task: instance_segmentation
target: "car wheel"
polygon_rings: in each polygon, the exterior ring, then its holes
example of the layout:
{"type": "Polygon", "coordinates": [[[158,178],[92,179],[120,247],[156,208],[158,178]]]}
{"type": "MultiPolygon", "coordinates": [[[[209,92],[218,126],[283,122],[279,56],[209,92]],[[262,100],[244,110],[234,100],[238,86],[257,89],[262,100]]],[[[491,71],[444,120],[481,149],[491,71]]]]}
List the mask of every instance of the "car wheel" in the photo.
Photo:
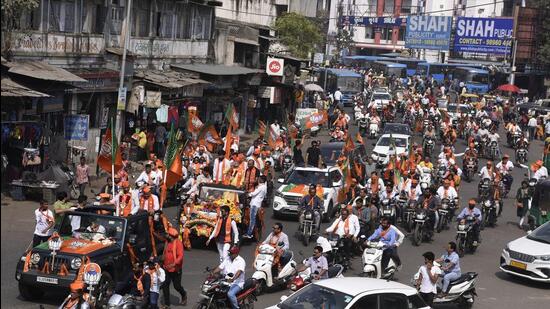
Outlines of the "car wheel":
{"type": "Polygon", "coordinates": [[[19,292],[21,296],[24,300],[32,301],[37,300],[43,297],[44,293],[41,289],[35,288],[32,287],[21,282],[19,282],[18,285],[19,292]]]}
{"type": "Polygon", "coordinates": [[[113,293],[115,286],[115,282],[109,272],[103,271],[101,275],[101,278],[97,288],[94,292],[96,299],[96,305],[98,308],[102,308],[107,305],[108,300],[110,296],[110,293],[113,293]]]}

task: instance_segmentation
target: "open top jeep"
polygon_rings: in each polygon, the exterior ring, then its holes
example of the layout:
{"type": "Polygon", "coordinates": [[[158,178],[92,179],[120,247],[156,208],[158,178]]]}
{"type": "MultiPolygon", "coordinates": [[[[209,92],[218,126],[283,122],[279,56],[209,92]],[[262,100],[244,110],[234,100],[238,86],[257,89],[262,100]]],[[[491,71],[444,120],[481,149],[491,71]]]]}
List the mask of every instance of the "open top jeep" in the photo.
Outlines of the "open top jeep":
{"type": "MultiPolygon", "coordinates": [[[[69,286],[77,277],[81,265],[87,261],[96,263],[102,268],[102,276],[98,285],[93,289],[98,304],[106,302],[109,294],[120,281],[132,271],[132,262],[144,262],[151,256],[153,251],[151,239],[149,214],[143,212],[127,217],[120,217],[112,215],[114,211],[112,206],[92,206],[77,211],[65,213],[61,221],[55,228],[62,240],[61,247],[54,253],[50,248],[49,242],[43,243],[31,249],[30,254],[23,254],[17,266],[15,275],[19,287],[20,295],[26,300],[35,300],[42,297],[44,293],[54,290],[64,290],[68,292],[69,286]]],[[[156,248],[157,252],[162,253],[162,243],[159,242],[156,248]]]]}

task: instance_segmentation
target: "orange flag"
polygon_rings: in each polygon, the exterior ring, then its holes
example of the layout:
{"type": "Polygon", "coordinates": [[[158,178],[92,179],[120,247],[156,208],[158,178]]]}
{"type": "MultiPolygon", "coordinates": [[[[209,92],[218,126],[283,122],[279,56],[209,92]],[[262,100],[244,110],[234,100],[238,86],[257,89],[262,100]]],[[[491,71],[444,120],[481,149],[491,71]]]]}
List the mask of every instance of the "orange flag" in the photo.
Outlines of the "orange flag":
{"type": "Polygon", "coordinates": [[[232,135],[231,126],[229,126],[228,129],[226,136],[225,145],[225,158],[228,159],[229,159],[231,152],[232,139],[233,139],[232,135]]]}
{"type": "Polygon", "coordinates": [[[348,134],[346,139],[344,147],[342,152],[347,153],[352,152],[355,148],[354,142],[353,142],[351,137],[350,134],[348,134]]]}
{"type": "Polygon", "coordinates": [[[114,173],[116,173],[123,167],[120,148],[116,144],[116,138],[112,135],[110,126],[106,131],[103,137],[102,144],[98,155],[97,162],[98,166],[105,171],[110,174],[112,171],[112,165],[114,165],[114,173]],[[113,159],[113,153],[115,158],[113,159]]]}
{"type": "Polygon", "coordinates": [[[356,135],[356,141],[360,144],[364,144],[362,137],[358,132],[356,135]]]}
{"type": "Polygon", "coordinates": [[[204,125],[204,124],[200,119],[200,118],[193,113],[188,113],[188,131],[192,133],[196,133],[200,132],[204,125]]]}
{"type": "Polygon", "coordinates": [[[258,121],[258,131],[260,136],[265,136],[266,130],[266,125],[263,121],[259,120],[258,121]]]}

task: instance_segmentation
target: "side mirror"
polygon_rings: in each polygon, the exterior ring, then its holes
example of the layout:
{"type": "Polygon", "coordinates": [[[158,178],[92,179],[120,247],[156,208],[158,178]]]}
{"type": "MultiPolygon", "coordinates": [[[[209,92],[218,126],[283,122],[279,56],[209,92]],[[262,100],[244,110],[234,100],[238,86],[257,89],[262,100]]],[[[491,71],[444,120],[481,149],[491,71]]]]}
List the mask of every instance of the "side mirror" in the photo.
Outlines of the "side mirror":
{"type": "Polygon", "coordinates": [[[277,181],[278,183],[283,184],[284,182],[284,178],[278,178],[277,181]]]}

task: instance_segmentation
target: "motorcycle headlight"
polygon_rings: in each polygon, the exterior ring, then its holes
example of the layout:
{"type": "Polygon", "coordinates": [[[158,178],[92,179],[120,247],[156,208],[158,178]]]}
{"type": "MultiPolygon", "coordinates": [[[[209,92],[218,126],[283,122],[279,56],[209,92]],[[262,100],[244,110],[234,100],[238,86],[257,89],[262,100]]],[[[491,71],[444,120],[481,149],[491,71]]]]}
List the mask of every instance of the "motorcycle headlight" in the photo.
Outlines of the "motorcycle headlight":
{"type": "Polygon", "coordinates": [[[75,270],[80,268],[82,264],[82,259],[79,257],[77,257],[72,259],[70,265],[71,263],[71,268],[75,270]]]}
{"type": "Polygon", "coordinates": [[[305,216],[305,219],[308,220],[312,220],[312,216],[313,217],[311,213],[307,213],[305,216]]]}
{"type": "Polygon", "coordinates": [[[36,265],[37,264],[38,264],[41,258],[39,254],[37,253],[35,253],[31,255],[30,263],[31,261],[31,263],[36,265]]]}
{"type": "Polygon", "coordinates": [[[466,229],[466,225],[465,224],[462,224],[458,225],[458,230],[460,231],[464,231],[466,229]]]}

